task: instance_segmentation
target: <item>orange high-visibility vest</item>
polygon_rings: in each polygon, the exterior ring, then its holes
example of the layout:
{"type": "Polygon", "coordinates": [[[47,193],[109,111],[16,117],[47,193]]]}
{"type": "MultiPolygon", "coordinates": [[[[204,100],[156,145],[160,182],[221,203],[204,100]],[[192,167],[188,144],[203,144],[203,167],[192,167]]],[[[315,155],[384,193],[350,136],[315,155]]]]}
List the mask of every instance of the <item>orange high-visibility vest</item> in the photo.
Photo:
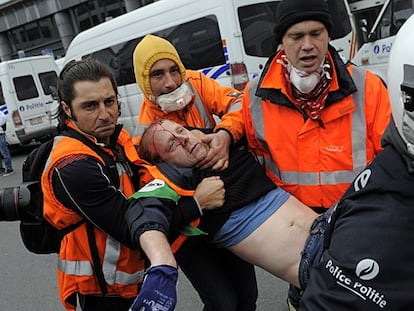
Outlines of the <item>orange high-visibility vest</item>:
{"type": "MultiPolygon", "coordinates": [[[[380,142],[382,134],[389,122],[391,111],[387,92],[381,80],[370,72],[354,66],[347,67],[359,91],[347,96],[337,95],[336,101],[322,110],[321,119],[324,126],[310,119],[306,120],[299,110],[255,96],[257,89],[271,90],[285,95],[286,99],[292,101],[285,85],[282,65],[276,62],[277,55],[270,65],[259,85],[259,79],[252,80],[247,87],[243,99],[243,113],[249,146],[256,155],[262,159],[268,175],[276,183],[308,206],[328,208],[341,197],[356,175],[382,150],[380,142]]],[[[329,93],[339,89],[339,80],[334,69],[329,93]]]]}
{"type": "MultiPolygon", "coordinates": [[[[58,267],[57,271],[59,292],[61,300],[66,309],[75,311],[75,306],[71,302],[75,293],[87,295],[102,294],[94,272],[86,227],[85,223],[65,235],[62,241],[58,259],[58,267]]],[[[144,274],[144,260],[139,251],[130,249],[120,243],[97,228],[94,228],[97,248],[108,291],[107,295],[115,295],[127,298],[137,297],[138,282],[142,282],[144,274]]],[[[44,195],[44,214],[46,219],[60,229],[79,222],[83,218],[74,211],[66,208],[56,199],[52,185],[52,175],[54,166],[64,158],[76,154],[84,154],[96,158],[105,166],[105,162],[98,155],[79,140],[65,136],[56,136],[54,140],[54,146],[45,167],[41,182],[44,195]]],[[[120,189],[127,197],[134,192],[134,188],[125,170],[117,169],[120,176],[120,189]]],[[[121,132],[119,141],[127,141],[126,132],[121,132]]],[[[131,149],[125,153],[133,153],[135,149],[131,149]]]]}

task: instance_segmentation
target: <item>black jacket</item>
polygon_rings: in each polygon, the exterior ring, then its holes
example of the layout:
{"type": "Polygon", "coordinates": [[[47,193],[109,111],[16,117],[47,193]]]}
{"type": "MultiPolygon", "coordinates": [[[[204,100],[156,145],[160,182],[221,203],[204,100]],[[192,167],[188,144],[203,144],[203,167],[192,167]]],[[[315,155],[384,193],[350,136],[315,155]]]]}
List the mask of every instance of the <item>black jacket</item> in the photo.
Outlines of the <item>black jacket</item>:
{"type": "Polygon", "coordinates": [[[341,199],[333,216],[326,239],[326,249],[319,264],[312,270],[309,284],[304,293],[301,310],[354,310],[383,310],[404,311],[414,310],[414,267],[413,262],[414,252],[414,185],[413,162],[392,123],[383,138],[384,149],[365,170],[357,176],[351,186],[341,199]]]}

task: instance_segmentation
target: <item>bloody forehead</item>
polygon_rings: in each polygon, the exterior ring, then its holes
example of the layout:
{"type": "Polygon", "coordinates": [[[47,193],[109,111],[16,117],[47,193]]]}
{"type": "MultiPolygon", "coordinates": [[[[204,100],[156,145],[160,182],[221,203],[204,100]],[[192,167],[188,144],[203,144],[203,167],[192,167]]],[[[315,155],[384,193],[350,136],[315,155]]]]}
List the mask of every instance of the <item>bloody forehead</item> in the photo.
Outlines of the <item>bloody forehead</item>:
{"type": "MultiPolygon", "coordinates": [[[[165,132],[169,133],[172,137],[177,138],[177,136],[175,132],[173,131],[164,127],[164,121],[166,120],[158,120],[153,122],[152,127],[151,138],[152,138],[150,142],[149,142],[152,147],[152,151],[153,149],[156,156],[162,155],[161,154],[162,150],[157,150],[157,147],[155,143],[155,138],[156,134],[161,132],[165,132]]],[[[179,141],[178,139],[177,139],[178,145],[182,145],[179,141]]]]}

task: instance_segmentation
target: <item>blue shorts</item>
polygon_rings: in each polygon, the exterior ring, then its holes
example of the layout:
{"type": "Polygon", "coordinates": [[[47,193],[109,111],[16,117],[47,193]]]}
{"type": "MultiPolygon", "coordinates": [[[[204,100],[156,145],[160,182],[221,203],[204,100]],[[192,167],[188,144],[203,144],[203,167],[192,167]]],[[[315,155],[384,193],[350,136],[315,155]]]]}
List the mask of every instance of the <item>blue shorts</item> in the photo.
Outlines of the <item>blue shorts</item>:
{"type": "Polygon", "coordinates": [[[246,238],[254,231],[275,212],[276,212],[281,205],[285,203],[290,196],[290,194],[280,188],[278,188],[268,192],[268,193],[256,201],[247,205],[240,209],[233,211],[226,222],[216,234],[213,239],[212,242],[218,246],[226,248],[237,244],[246,238]]]}

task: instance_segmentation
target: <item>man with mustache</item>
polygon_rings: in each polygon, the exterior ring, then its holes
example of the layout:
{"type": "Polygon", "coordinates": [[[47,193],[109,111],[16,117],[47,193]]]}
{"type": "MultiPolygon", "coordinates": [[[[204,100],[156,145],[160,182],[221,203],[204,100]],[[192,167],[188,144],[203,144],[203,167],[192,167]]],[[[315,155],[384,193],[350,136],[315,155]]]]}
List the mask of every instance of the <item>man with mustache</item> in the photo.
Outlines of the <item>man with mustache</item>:
{"type": "MultiPolygon", "coordinates": [[[[44,197],[44,216],[53,225],[65,234],[61,242],[57,265],[57,275],[60,298],[65,310],[75,311],[78,302],[82,311],[129,310],[133,304],[132,310],[148,310],[152,304],[164,306],[163,310],[173,310],[176,302],[175,287],[178,275],[176,262],[164,233],[168,231],[156,214],[142,214],[141,202],[159,202],[157,206],[165,206],[162,202],[149,197],[138,202],[126,199],[137,191],[136,182],[145,175],[135,176],[133,163],[138,157],[130,135],[118,122],[120,111],[116,81],[108,67],[93,58],[78,61],[72,61],[65,65],[60,74],[57,87],[60,105],[56,116],[62,133],[53,139],[53,146],[42,175],[41,184],[44,197]],[[63,133],[71,132],[71,138],[63,133]]],[[[192,197],[180,198],[177,204],[188,204],[203,208],[211,206],[204,199],[215,196],[210,192],[215,188],[221,193],[220,186],[210,181],[202,193],[196,192],[192,197]]]]}

